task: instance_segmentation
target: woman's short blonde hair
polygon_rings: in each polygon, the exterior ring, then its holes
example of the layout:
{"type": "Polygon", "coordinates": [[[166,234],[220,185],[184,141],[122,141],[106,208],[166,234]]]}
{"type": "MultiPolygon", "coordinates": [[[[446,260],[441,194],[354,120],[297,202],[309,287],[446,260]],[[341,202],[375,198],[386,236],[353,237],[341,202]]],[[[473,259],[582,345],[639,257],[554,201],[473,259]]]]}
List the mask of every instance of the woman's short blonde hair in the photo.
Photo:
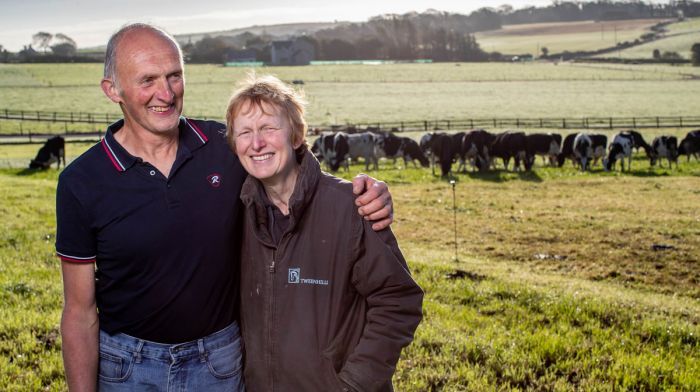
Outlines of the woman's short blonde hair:
{"type": "Polygon", "coordinates": [[[307,148],[306,138],[307,124],[304,117],[306,101],[301,93],[296,91],[291,87],[273,75],[261,75],[249,74],[240,84],[229,100],[226,116],[227,129],[226,138],[231,148],[235,151],[234,119],[240,114],[242,109],[248,105],[257,106],[263,113],[270,114],[265,111],[265,106],[273,106],[286,115],[292,130],[291,137],[292,146],[301,143],[297,150],[297,154],[307,148]]]}

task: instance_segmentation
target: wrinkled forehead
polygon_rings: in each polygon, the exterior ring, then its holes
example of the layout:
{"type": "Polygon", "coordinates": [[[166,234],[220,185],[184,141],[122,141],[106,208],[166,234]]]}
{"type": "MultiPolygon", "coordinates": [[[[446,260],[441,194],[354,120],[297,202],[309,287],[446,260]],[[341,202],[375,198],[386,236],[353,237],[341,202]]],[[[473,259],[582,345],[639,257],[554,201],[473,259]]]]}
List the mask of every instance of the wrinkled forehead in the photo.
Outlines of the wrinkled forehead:
{"type": "Polygon", "coordinates": [[[180,50],[176,43],[167,37],[149,29],[137,29],[126,32],[115,48],[117,61],[121,61],[148,57],[166,59],[176,59],[182,66],[183,62],[180,50]]]}
{"type": "Polygon", "coordinates": [[[261,97],[246,97],[237,106],[234,111],[234,116],[243,115],[250,115],[250,114],[258,111],[269,116],[275,116],[283,113],[283,109],[278,105],[261,97]]]}

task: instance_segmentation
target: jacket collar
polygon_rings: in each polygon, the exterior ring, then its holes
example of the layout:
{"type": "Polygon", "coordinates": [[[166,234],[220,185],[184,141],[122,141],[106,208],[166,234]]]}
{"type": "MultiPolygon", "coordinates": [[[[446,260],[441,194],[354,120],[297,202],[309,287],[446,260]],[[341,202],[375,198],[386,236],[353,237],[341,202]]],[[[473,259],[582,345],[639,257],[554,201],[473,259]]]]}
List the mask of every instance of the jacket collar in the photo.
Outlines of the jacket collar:
{"type": "MultiPolygon", "coordinates": [[[[123,172],[134,166],[140,159],[132,155],[122,146],[117,141],[114,136],[124,126],[124,120],[120,119],[108,127],[105,135],[101,142],[102,146],[107,156],[117,171],[123,172]]],[[[178,155],[183,154],[188,155],[208,142],[208,138],[193,121],[184,117],[180,117],[180,121],[178,126],[179,132],[178,151],[178,155]]]]}
{"type": "MultiPolygon", "coordinates": [[[[300,168],[293,192],[289,201],[290,222],[287,231],[293,231],[298,223],[302,218],[305,210],[311,202],[321,176],[320,164],[312,153],[306,147],[301,154],[300,168]]],[[[240,196],[250,215],[248,219],[253,219],[256,234],[261,241],[272,244],[272,237],[269,232],[267,207],[270,203],[261,182],[255,178],[249,175],[243,185],[240,196]]]]}

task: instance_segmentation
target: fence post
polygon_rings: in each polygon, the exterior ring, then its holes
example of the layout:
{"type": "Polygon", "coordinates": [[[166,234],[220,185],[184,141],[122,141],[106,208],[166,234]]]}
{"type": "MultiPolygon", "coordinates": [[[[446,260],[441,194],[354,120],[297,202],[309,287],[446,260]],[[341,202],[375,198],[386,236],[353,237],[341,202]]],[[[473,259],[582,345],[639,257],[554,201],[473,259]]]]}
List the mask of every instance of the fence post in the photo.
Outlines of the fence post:
{"type": "Polygon", "coordinates": [[[636,123],[636,117],[634,117],[632,118],[633,122],[633,128],[637,128],[636,123]]]}
{"type": "Polygon", "coordinates": [[[613,129],[613,119],[611,116],[609,119],[609,129],[613,129]]]}
{"type": "Polygon", "coordinates": [[[679,120],[680,128],[683,128],[683,117],[679,117],[679,120]]]}
{"type": "Polygon", "coordinates": [[[426,133],[428,130],[428,121],[426,120],[424,120],[424,129],[426,133]]]}
{"type": "Polygon", "coordinates": [[[404,132],[405,128],[404,126],[404,122],[402,120],[400,125],[401,129],[401,132],[404,132]]]}
{"type": "Polygon", "coordinates": [[[659,118],[657,115],[656,120],[656,126],[657,128],[661,127],[659,125],[659,118]]]}
{"type": "Polygon", "coordinates": [[[32,135],[31,131],[32,130],[28,131],[29,143],[33,142],[32,141],[32,135]]]}
{"type": "Polygon", "coordinates": [[[23,133],[23,129],[22,122],[19,123],[20,135],[24,134],[23,133]]]}
{"type": "Polygon", "coordinates": [[[470,129],[474,129],[473,119],[470,119],[470,129]]]}
{"type": "Polygon", "coordinates": [[[562,120],[562,127],[565,129],[567,129],[567,125],[566,120],[564,117],[562,120]]]}
{"type": "Polygon", "coordinates": [[[24,111],[22,111],[24,110],[20,111],[21,115],[21,120],[24,120],[24,111]]]}
{"type": "Polygon", "coordinates": [[[70,121],[71,123],[75,122],[73,120],[73,112],[70,112],[70,121]]]}
{"type": "Polygon", "coordinates": [[[447,120],[447,129],[450,130],[451,128],[451,124],[450,120],[447,120]]]}
{"type": "Polygon", "coordinates": [[[494,128],[497,128],[497,120],[494,118],[493,120],[494,128]]]}

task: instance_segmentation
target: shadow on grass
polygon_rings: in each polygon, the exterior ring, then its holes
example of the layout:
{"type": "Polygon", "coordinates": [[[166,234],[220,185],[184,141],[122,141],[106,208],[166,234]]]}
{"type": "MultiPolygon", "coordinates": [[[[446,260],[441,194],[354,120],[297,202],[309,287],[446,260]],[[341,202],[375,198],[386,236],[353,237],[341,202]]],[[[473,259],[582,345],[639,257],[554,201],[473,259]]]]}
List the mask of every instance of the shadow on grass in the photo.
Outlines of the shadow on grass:
{"type": "Polygon", "coordinates": [[[19,170],[14,174],[17,176],[33,176],[39,174],[45,175],[51,173],[51,171],[55,171],[55,168],[54,170],[48,169],[35,169],[26,168],[19,170]]]}
{"type": "Polygon", "coordinates": [[[482,172],[474,172],[460,173],[460,175],[465,176],[471,179],[497,183],[501,183],[514,180],[519,180],[529,182],[543,182],[542,177],[534,171],[526,171],[512,172],[500,169],[482,172]]]}

